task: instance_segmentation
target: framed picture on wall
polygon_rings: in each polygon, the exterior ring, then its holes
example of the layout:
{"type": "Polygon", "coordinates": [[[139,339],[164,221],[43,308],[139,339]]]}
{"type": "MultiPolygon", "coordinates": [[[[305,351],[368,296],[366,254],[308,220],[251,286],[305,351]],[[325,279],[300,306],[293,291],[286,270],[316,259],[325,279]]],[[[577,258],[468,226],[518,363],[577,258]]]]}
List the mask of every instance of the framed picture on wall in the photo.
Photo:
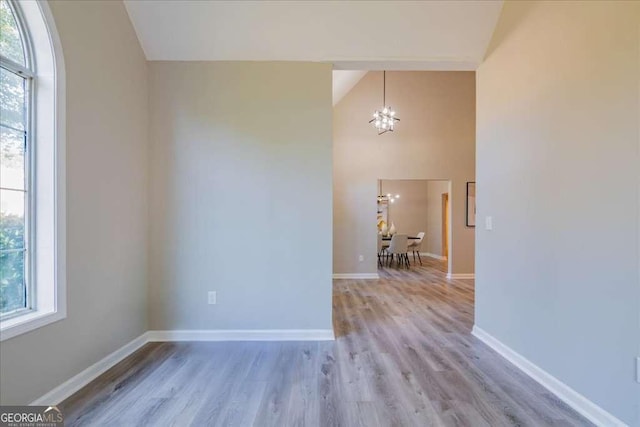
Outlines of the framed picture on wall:
{"type": "Polygon", "coordinates": [[[466,193],[466,227],[475,227],[476,223],[476,182],[467,182],[466,193]]]}

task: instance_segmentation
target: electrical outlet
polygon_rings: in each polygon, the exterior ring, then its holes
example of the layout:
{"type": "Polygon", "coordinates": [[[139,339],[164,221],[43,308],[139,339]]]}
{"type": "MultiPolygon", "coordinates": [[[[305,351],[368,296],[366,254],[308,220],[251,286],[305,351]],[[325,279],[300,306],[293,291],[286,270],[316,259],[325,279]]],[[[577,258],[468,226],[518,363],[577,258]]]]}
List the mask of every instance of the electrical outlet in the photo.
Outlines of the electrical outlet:
{"type": "Polygon", "coordinates": [[[209,291],[208,294],[208,303],[209,305],[213,305],[217,304],[217,295],[216,291],[209,291]]]}
{"type": "Polygon", "coordinates": [[[636,380],[639,384],[640,382],[640,357],[637,357],[636,360],[636,380]]]}
{"type": "Polygon", "coordinates": [[[363,262],[364,261],[364,257],[363,255],[359,255],[359,262],[363,262]]]}

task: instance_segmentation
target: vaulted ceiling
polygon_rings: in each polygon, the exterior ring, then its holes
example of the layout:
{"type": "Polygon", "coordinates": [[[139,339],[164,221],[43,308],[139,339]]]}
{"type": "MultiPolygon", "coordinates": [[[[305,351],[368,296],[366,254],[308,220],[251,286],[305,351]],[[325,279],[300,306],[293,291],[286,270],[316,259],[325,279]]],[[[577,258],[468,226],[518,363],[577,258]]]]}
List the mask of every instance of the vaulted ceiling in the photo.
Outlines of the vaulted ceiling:
{"type": "Polygon", "coordinates": [[[364,76],[368,72],[361,70],[333,70],[333,94],[333,105],[335,106],[364,76]]]}
{"type": "Polygon", "coordinates": [[[316,61],[333,63],[335,69],[377,69],[474,70],[481,61],[490,40],[502,6],[502,1],[485,0],[441,1],[370,1],[364,0],[320,1],[310,0],[288,1],[265,1],[125,0],[125,5],[148,60],[249,60],[316,61]]]}

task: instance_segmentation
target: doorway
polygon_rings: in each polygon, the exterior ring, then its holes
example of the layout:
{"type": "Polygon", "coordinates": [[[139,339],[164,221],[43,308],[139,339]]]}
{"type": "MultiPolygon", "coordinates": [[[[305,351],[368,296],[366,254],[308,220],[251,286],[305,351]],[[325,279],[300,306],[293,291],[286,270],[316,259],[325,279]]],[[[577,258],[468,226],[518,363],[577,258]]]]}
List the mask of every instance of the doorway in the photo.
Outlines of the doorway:
{"type": "Polygon", "coordinates": [[[384,263],[390,251],[392,235],[406,235],[408,239],[407,243],[408,247],[407,252],[412,260],[405,267],[421,266],[426,258],[442,263],[442,267],[446,272],[448,268],[450,229],[450,213],[448,199],[451,183],[447,180],[411,179],[413,180],[378,179],[377,215],[376,222],[379,235],[378,248],[382,247],[384,254],[383,261],[378,264],[379,270],[390,267],[389,262],[384,263]]]}
{"type": "Polygon", "coordinates": [[[442,215],[443,220],[442,223],[442,256],[448,259],[449,253],[449,196],[448,192],[446,193],[442,193],[441,197],[442,215]]]}

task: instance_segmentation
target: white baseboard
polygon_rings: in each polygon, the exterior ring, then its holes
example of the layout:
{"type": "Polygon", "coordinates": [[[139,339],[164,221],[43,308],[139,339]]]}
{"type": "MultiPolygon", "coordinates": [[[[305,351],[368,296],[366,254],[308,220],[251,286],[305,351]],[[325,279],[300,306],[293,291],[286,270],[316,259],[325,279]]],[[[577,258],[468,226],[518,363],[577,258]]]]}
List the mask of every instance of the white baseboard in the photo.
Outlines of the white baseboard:
{"type": "Polygon", "coordinates": [[[29,405],[46,406],[57,405],[75,393],[105,372],[149,342],[182,341],[330,341],[335,340],[334,330],[330,329],[306,329],[294,330],[285,329],[281,330],[162,330],[148,331],[79,373],[34,401],[29,405]]]}
{"type": "Polygon", "coordinates": [[[152,342],[163,341],[331,341],[335,339],[334,333],[332,329],[322,329],[318,330],[310,329],[294,330],[283,329],[279,330],[160,330],[148,331],[148,341],[152,342]]]}
{"type": "Polygon", "coordinates": [[[472,334],[498,353],[530,377],[546,388],[564,402],[590,421],[599,426],[626,426],[626,424],[542,369],[482,329],[474,325],[472,334]]]}
{"type": "Polygon", "coordinates": [[[380,278],[378,274],[379,273],[334,273],[333,275],[333,279],[378,279],[380,278]]]}
{"type": "Polygon", "coordinates": [[[450,273],[447,273],[446,278],[449,279],[475,279],[475,274],[473,273],[459,274],[450,273]]]}
{"type": "Polygon", "coordinates": [[[430,257],[442,261],[447,260],[447,257],[440,255],[427,252],[420,252],[420,255],[430,257]]]}
{"type": "Polygon", "coordinates": [[[57,405],[75,393],[122,360],[133,353],[148,342],[146,332],[115,351],[71,378],[39,398],[30,403],[31,405],[46,406],[57,405]]]}
{"type": "MultiPolygon", "coordinates": [[[[333,330],[329,329],[319,330],[182,330],[148,331],[102,359],[34,401],[30,405],[50,406],[59,404],[148,342],[166,341],[327,341],[335,339],[333,330]]],[[[474,325],[472,334],[543,386],[590,421],[600,426],[625,426],[626,424],[551,375],[480,328],[474,325]]]]}

